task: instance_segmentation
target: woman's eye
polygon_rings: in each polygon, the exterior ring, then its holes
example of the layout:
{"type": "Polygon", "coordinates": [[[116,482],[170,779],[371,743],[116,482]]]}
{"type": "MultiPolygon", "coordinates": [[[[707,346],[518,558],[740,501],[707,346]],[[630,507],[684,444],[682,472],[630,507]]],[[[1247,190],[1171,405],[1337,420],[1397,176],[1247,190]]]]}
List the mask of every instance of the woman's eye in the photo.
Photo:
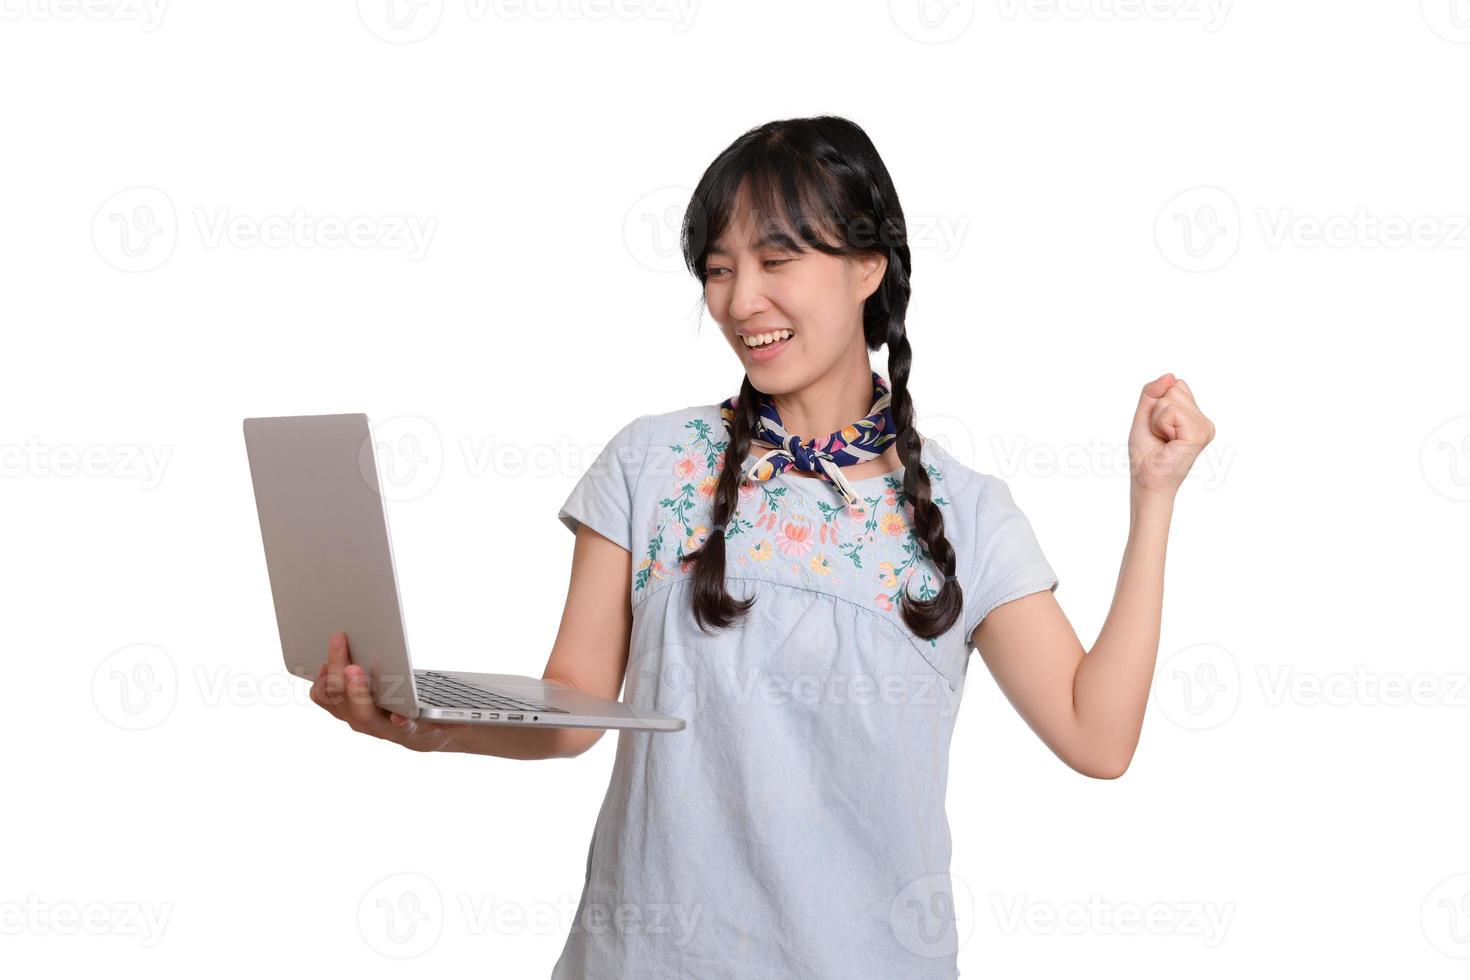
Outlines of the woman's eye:
{"type": "MultiPolygon", "coordinates": [[[[705,272],[706,278],[718,278],[718,274],[727,270],[722,267],[707,267],[705,272]]],[[[793,259],[781,259],[765,260],[763,265],[768,266],[778,266],[794,260],[793,259]]]]}

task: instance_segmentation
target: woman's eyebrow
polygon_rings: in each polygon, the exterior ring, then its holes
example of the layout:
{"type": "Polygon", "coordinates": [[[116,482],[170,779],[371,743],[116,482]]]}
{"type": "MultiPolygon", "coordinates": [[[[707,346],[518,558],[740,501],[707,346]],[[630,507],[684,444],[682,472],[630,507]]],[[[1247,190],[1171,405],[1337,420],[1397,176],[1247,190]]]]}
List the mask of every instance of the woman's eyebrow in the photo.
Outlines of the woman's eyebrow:
{"type": "MultiPolygon", "coordinates": [[[[783,231],[778,230],[765,233],[755,244],[754,248],[776,248],[792,250],[799,250],[796,240],[783,231]]],[[[729,253],[721,246],[717,244],[709,247],[708,254],[728,257],[729,253]]]]}

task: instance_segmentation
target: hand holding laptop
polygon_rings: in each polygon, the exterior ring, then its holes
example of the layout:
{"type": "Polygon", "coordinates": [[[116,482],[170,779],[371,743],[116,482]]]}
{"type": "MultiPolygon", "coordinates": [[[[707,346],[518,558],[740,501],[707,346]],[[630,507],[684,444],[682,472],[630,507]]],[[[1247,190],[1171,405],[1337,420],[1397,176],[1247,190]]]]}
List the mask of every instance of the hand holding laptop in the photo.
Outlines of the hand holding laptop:
{"type": "Polygon", "coordinates": [[[355,730],[394,742],[416,751],[441,751],[458,731],[470,727],[468,723],[439,723],[422,718],[414,719],[378,707],[373,696],[370,676],[364,668],[351,662],[350,652],[345,634],[337,633],[329,640],[327,658],[318,670],[310,691],[310,699],[355,730]]]}
{"type": "MultiPolygon", "coordinates": [[[[499,739],[522,757],[556,747],[558,728],[613,729],[660,733],[681,731],[685,721],[644,706],[592,695],[560,680],[525,675],[414,668],[409,654],[380,478],[377,444],[365,413],[245,418],[243,429],[283,656],[290,673],[313,681],[313,700],[358,729],[413,747],[445,740],[465,722],[475,727],[541,729],[499,739]],[[319,643],[337,631],[353,634],[357,661],[350,666],[345,648],[330,654],[324,671],[317,669],[319,643]],[[366,676],[365,689],[349,682],[360,673],[366,676]]],[[[488,744],[466,734],[466,743],[488,744]]]]}

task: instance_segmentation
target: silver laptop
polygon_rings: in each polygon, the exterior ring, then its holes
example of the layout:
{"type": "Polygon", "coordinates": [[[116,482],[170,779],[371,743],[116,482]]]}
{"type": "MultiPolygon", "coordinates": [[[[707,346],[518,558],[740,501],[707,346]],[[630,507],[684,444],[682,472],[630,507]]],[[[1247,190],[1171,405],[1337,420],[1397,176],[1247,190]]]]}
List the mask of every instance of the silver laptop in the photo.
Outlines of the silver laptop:
{"type": "Polygon", "coordinates": [[[684,720],[588,694],[560,682],[526,676],[412,668],[399,598],[376,449],[367,415],[359,413],[244,419],[243,428],[279,632],[287,668],[298,677],[313,681],[334,631],[346,632],[352,662],[361,665],[371,678],[377,705],[408,717],[476,724],[680,731],[684,720]]]}

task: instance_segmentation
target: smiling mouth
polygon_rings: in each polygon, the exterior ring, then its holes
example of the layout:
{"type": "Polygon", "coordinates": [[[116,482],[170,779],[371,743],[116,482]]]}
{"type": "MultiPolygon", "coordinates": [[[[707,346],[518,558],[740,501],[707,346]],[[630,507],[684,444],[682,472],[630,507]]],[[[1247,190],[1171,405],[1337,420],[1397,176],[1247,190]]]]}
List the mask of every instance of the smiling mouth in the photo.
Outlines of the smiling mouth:
{"type": "Polygon", "coordinates": [[[754,335],[739,335],[740,344],[748,349],[759,349],[775,346],[784,340],[794,336],[794,331],[787,328],[783,328],[754,335]],[[756,338],[767,338],[763,343],[751,343],[752,336],[756,338]]]}
{"type": "Polygon", "coordinates": [[[753,346],[746,345],[742,342],[742,347],[748,358],[753,361],[760,362],[766,361],[777,357],[791,341],[792,333],[783,338],[753,346]]]}

